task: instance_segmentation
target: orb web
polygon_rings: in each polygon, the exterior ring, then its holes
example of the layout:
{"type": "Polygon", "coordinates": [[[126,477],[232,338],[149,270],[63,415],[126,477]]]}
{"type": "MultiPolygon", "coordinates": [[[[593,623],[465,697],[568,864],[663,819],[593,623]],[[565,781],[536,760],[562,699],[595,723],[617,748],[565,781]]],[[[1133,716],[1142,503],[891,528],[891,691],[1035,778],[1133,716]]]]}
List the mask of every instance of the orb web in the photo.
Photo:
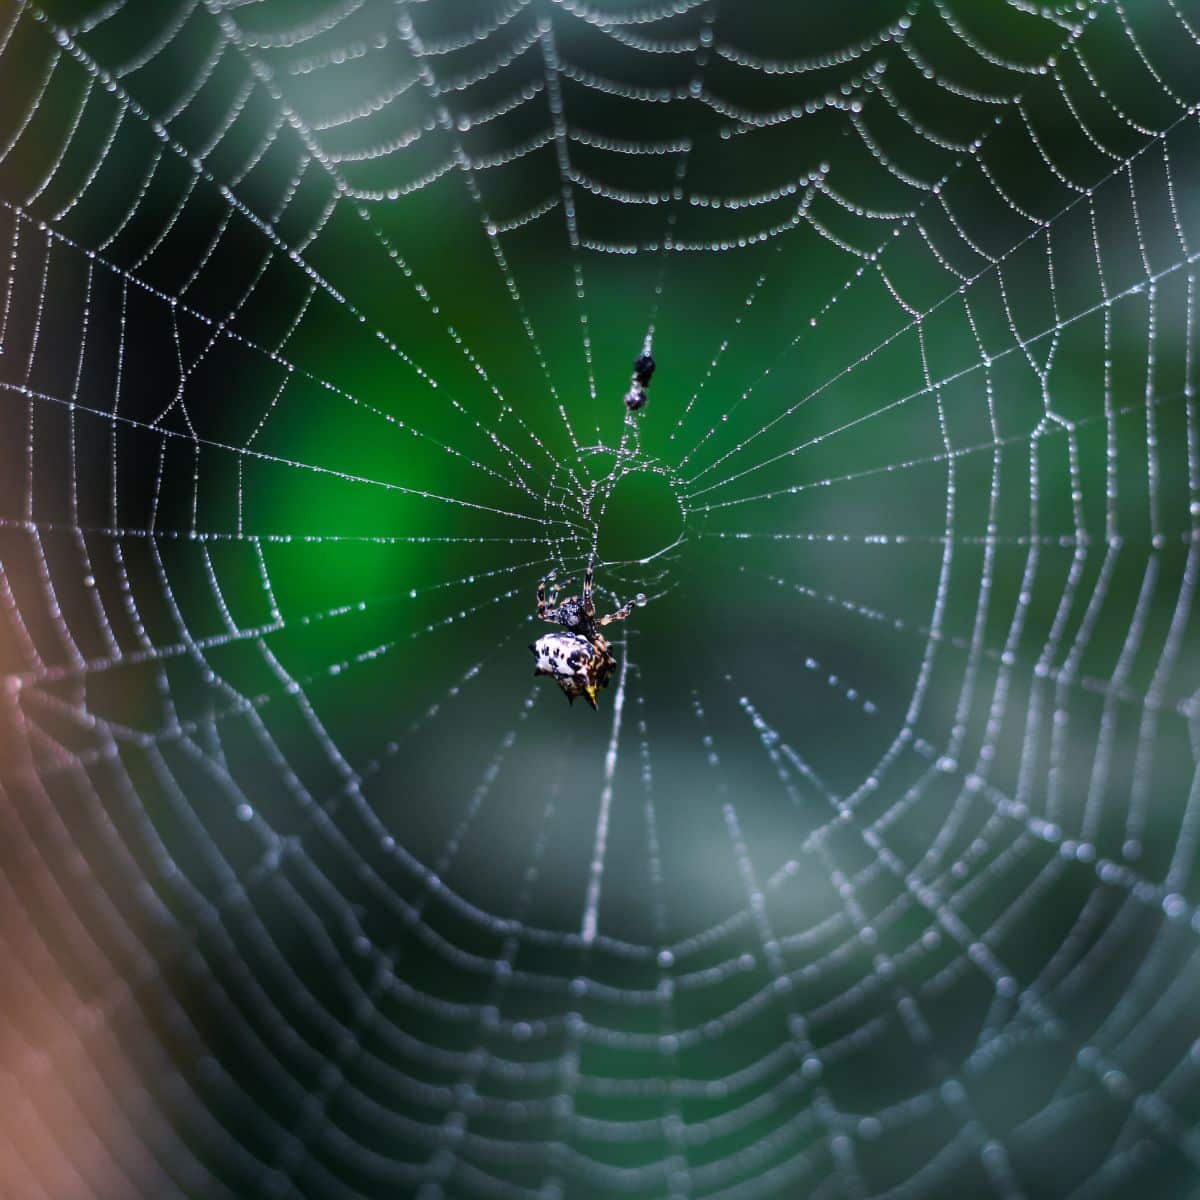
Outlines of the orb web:
{"type": "Polygon", "coordinates": [[[171,0],[0,0],[0,792],[5,846],[1,1063],[17,1094],[0,1119],[0,1173],[16,1195],[552,1197],[1184,1196],[1198,1174],[1196,663],[1194,611],[1200,487],[1195,401],[1200,175],[1200,11],[1184,1],[881,0],[839,12],[726,0],[596,4],[567,0],[171,0]],[[612,640],[621,666],[597,713],[575,711],[527,671],[537,581],[578,582],[592,562],[603,613],[637,598],[612,640]],[[644,409],[624,411],[631,362],[646,347],[659,363],[644,409]]]}

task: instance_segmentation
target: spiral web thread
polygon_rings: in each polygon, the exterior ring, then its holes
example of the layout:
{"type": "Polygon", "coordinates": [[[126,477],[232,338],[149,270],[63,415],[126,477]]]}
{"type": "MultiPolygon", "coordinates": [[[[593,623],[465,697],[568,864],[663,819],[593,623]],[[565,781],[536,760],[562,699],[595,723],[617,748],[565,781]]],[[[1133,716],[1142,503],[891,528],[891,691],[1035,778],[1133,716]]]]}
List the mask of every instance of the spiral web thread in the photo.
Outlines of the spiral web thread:
{"type": "Polygon", "coordinates": [[[0,370],[5,444],[0,587],[5,868],[2,1158],[10,1195],[836,1196],[1188,1194],[1200,1163],[1196,585],[1200,482],[1195,403],[1196,261],[1200,254],[1200,12],[1183,1],[892,5],[859,41],[818,51],[741,45],[720,0],[651,4],[222,0],[2,3],[0,370]],[[553,697],[512,681],[538,578],[598,559],[597,524],[617,482],[636,469],[667,478],[687,528],[659,559],[600,564],[604,597],[670,605],[699,546],[719,588],[766,588],[852,632],[911,648],[914,682],[893,714],[882,681],[831,670],[817,645],[798,672],[858,730],[896,721],[853,787],[830,783],[806,745],[803,715],[770,702],[712,629],[701,669],[684,685],[688,745],[723,841],[712,854],[740,898],[722,919],[680,934],[664,809],[675,803],[648,649],[630,632],[599,736],[555,754],[505,911],[494,911],[454,881],[465,847],[528,774],[523,755],[553,697]],[[589,278],[622,258],[654,264],[627,356],[669,338],[679,273],[697,259],[737,287],[702,370],[677,361],[656,380],[644,418],[626,417],[596,345],[589,278]],[[449,783],[436,840],[417,850],[380,812],[371,785],[462,711],[485,680],[509,697],[477,778],[449,783]],[[278,566],[340,541],[471,547],[488,565],[451,579],[428,558],[398,594],[299,610],[279,593],[278,566]],[[458,330],[451,281],[424,277],[399,246],[406,205],[454,193],[517,334],[502,351],[458,330]],[[476,623],[491,631],[478,657],[447,652],[410,720],[350,750],[332,727],[333,690],[476,623]],[[296,477],[407,505],[400,531],[367,535],[255,528],[254,493],[296,477]],[[271,450],[288,407],[348,420],[444,465],[445,476],[366,473],[271,450]],[[775,178],[754,190],[702,191],[707,156],[829,116],[878,175],[840,178],[837,158],[775,159],[775,178]],[[803,526],[798,501],[930,471],[942,517],[915,528],[803,526]],[[381,353],[407,394],[436,395],[444,420],[376,402],[299,352],[320,313],[338,320],[348,355],[381,353]],[[788,566],[797,544],[934,568],[916,603],[848,575],[845,589],[788,566]],[[594,811],[575,907],[560,925],[538,900],[564,808],[594,811]],[[616,821],[638,822],[648,937],[606,918],[616,821]],[[764,357],[727,362],[816,244],[832,259],[764,357]],[[796,824],[780,850],[747,823],[737,775],[747,755],[771,776],[796,824]],[[524,271],[548,247],[574,305],[575,344],[551,346],[524,271]],[[848,356],[798,391],[774,381],[862,309],[885,313],[848,356]],[[418,337],[379,306],[336,249],[353,229],[371,272],[423,316],[418,337]],[[247,361],[262,382],[234,433],[216,379],[247,361]],[[594,96],[647,130],[638,140],[576,123],[594,96]],[[751,110],[721,88],[740,73],[789,97],[751,110]],[[165,360],[172,385],[135,396],[125,380],[148,358],[165,360]],[[448,386],[427,364],[434,333],[457,357],[466,385],[448,386]],[[1078,1150],[1049,1192],[1037,1158],[1058,1141],[1078,1150]],[[501,354],[517,356],[535,404],[498,384],[501,354]],[[124,715],[104,690],[124,677],[153,705],[124,715]],[[898,445],[891,418],[921,410],[929,437],[898,445]],[[981,1013],[965,1043],[946,1034],[962,995],[981,1013]],[[584,463],[623,420],[612,466],[589,475],[584,463]],[[356,631],[377,604],[396,628],[383,642],[356,631]],[[450,510],[458,534],[423,533],[423,514],[450,510]],[[670,424],[666,453],[642,448],[652,420],[670,424]],[[876,1101],[841,1076],[864,1070],[881,1078],[876,1101]],[[864,448],[853,469],[822,454],[846,443],[864,448]],[[337,654],[303,651],[335,626],[337,654]],[[915,840],[910,822],[932,811],[934,835],[915,840]],[[779,559],[740,557],[761,542],[782,548],[779,559]],[[394,606],[429,598],[428,620],[394,606]],[[820,901],[790,902],[803,879],[820,901]]]}

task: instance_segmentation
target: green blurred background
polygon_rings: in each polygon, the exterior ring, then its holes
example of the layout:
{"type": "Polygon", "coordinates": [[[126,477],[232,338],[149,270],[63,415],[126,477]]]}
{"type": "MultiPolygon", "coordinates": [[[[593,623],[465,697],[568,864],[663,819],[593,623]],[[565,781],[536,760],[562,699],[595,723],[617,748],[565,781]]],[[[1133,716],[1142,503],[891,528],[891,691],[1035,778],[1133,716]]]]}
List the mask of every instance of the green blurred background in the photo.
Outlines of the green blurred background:
{"type": "Polygon", "coordinates": [[[0,413],[5,815],[14,902],[5,947],[34,963],[4,997],[8,1077],[35,1091],[58,1054],[61,1092],[36,1093],[34,1150],[15,1119],[3,1132],[14,1194],[246,1196],[1192,1196],[1196,1183],[1195,842],[1195,247],[1200,244],[1200,144],[1194,109],[1199,15],[1185,4],[859,3],[366,3],[0,0],[0,247],[9,245],[0,413]],[[579,576],[590,552],[605,612],[643,592],[649,601],[612,632],[623,671],[593,714],[530,675],[536,582],[579,576]],[[648,329],[658,367],[645,411],[627,419],[621,397],[648,329]],[[68,1169],[81,1120],[108,1155],[68,1169]],[[62,997],[49,1033],[36,1017],[41,993],[62,997]],[[103,1052],[73,1033],[85,1018],[102,1030],[103,1052]]]}

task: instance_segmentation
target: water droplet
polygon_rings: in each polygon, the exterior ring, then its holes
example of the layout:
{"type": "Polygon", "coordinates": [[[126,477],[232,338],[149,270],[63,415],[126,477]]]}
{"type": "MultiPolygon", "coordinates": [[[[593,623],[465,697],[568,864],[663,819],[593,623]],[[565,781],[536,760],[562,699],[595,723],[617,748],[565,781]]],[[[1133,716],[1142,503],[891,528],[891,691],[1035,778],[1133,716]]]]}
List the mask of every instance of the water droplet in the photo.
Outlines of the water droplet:
{"type": "Polygon", "coordinates": [[[647,602],[647,596],[643,593],[638,593],[634,599],[635,605],[639,607],[644,607],[647,602]]]}

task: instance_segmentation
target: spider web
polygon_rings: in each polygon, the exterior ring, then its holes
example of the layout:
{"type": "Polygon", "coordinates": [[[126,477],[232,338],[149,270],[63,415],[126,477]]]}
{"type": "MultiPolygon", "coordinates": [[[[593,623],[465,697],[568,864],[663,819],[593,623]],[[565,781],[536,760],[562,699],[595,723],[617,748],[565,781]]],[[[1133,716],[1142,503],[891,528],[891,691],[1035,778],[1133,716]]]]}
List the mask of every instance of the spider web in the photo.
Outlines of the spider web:
{"type": "Polygon", "coordinates": [[[11,1196],[615,1197],[1193,1195],[1200,1159],[1196,583],[1200,495],[1194,373],[1200,214],[1200,10],[1185,0],[890,2],[824,7],[708,0],[339,0],[4,0],[0,5],[0,652],[5,681],[0,737],[4,858],[1,1170],[11,1196]],[[592,560],[604,611],[646,595],[613,639],[621,667],[597,714],[570,709],[529,672],[536,581],[577,577],[592,560]],[[660,363],[644,413],[623,412],[631,360],[648,343],[660,363]]]}

